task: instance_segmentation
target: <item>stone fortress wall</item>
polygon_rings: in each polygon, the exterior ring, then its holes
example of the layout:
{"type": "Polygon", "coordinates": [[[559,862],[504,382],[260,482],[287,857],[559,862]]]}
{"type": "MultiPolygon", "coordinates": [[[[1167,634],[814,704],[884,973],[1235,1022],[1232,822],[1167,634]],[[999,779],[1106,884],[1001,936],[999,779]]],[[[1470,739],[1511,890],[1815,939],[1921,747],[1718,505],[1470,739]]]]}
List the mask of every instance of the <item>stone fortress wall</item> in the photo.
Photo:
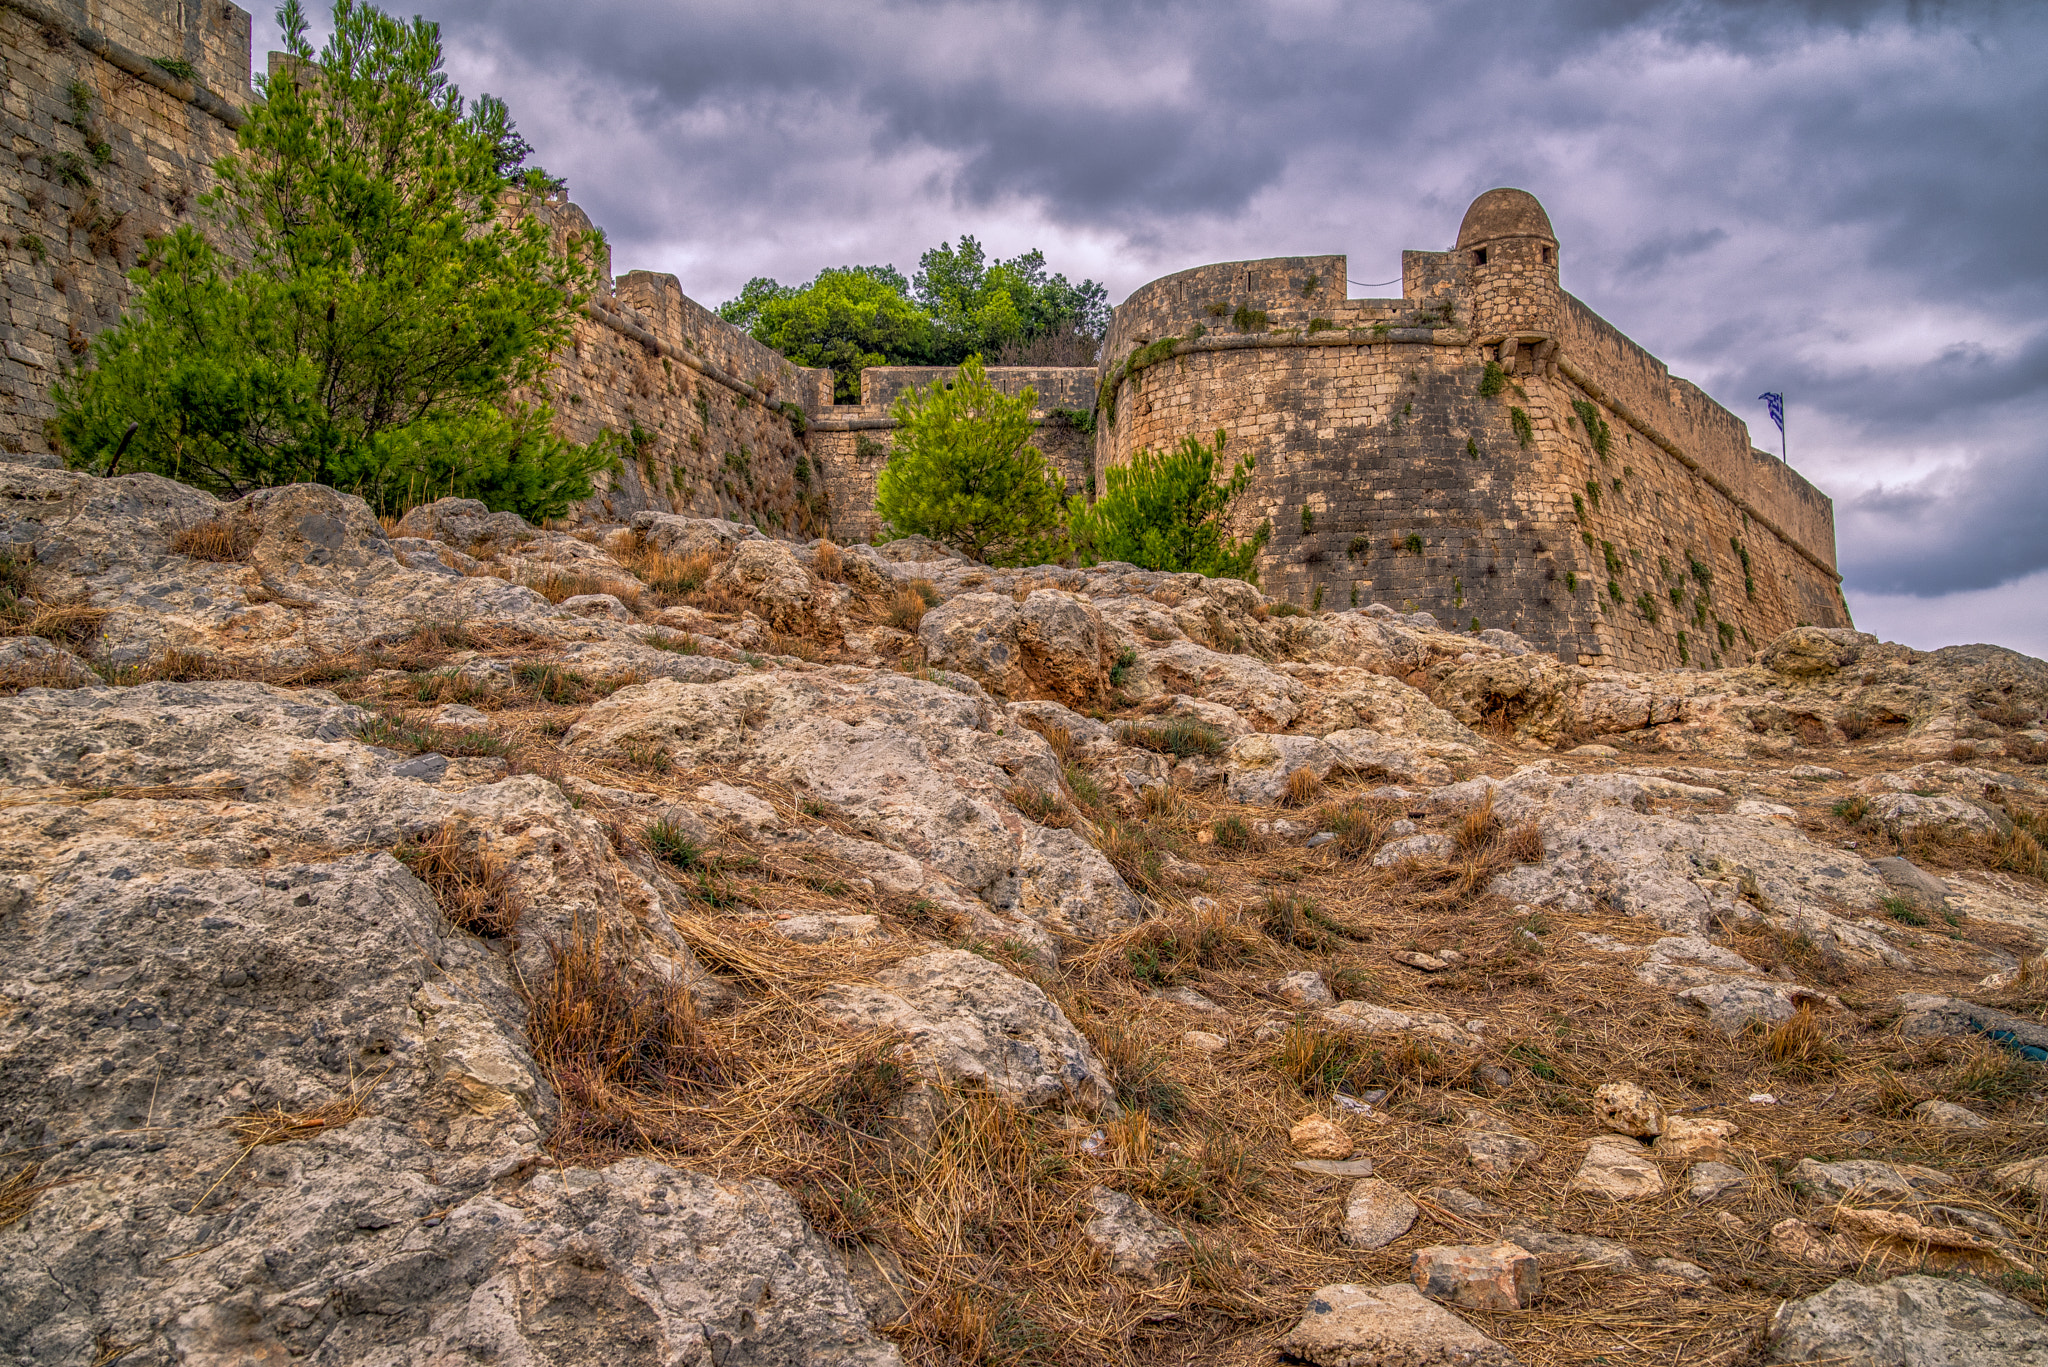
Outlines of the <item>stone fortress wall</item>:
{"type": "MultiPolygon", "coordinates": [[[[1349,300],[1344,256],[1303,256],[1203,266],[1144,285],[1115,310],[1099,368],[990,368],[999,388],[1036,390],[1037,441],[1076,493],[1093,498],[1099,470],[1191,435],[1227,434],[1226,460],[1255,454],[1259,468],[1237,530],[1272,521],[1261,584],[1308,609],[1379,603],[1431,611],[1446,622],[1512,629],[1569,660],[1643,668],[1735,662],[1790,625],[1844,625],[1829,500],[1775,458],[1752,448],[1745,425],[1558,287],[1558,247],[1542,207],[1522,191],[1491,191],[1472,206],[1452,252],[1404,252],[1402,298],[1349,300]],[[1489,361],[1507,373],[1510,387],[1488,398],[1477,392],[1489,361]]],[[[18,169],[0,194],[7,310],[0,318],[0,451],[45,454],[50,384],[121,311],[141,244],[187,218],[249,104],[249,14],[218,0],[0,0],[7,121],[18,169]]],[[[892,402],[910,387],[948,379],[950,368],[884,367],[864,371],[860,404],[834,404],[830,372],[795,365],[685,296],[675,276],[635,270],[615,278],[606,276],[544,388],[563,435],[587,442],[608,431],[624,439],[622,466],[570,521],[621,518],[646,508],[746,519],[785,536],[872,537],[874,484],[893,442],[892,402]]],[[[582,210],[560,197],[529,207],[563,235],[594,231],[582,210]]]]}
{"type": "Polygon", "coordinates": [[[250,15],[223,0],[0,0],[0,126],[6,137],[0,159],[0,435],[0,451],[16,454],[46,451],[44,423],[52,415],[49,387],[98,332],[116,321],[133,288],[126,278],[144,242],[189,216],[217,157],[231,150],[250,90],[250,15]]]}
{"type": "Polygon", "coordinates": [[[1835,571],[1831,502],[1777,458],[1753,449],[1744,424],[1558,287],[1558,244],[1539,203],[1522,191],[1496,190],[1474,202],[1452,252],[1404,252],[1402,298],[1348,300],[1344,257],[1296,257],[1198,267],[1143,286],[1117,308],[1105,349],[1095,461],[1103,469],[1191,434],[1228,433],[1227,459],[1256,456],[1258,473],[1238,516],[1241,534],[1269,518],[1274,534],[1261,562],[1262,586],[1305,607],[1342,608],[1374,601],[1431,612],[1446,623],[1507,628],[1576,661],[1644,669],[1743,662],[1767,639],[1796,624],[1848,625],[1835,571]],[[1503,372],[1499,394],[1479,393],[1490,362],[1503,372]]]}

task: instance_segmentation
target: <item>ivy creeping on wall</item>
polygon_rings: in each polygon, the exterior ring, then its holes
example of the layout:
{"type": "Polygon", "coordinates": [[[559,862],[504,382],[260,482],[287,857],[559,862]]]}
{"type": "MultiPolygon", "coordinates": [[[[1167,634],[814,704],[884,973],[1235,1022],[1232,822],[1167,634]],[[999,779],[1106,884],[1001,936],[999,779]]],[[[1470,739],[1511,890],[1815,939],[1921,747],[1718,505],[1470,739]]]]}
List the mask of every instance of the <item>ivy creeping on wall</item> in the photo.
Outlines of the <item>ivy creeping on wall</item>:
{"type": "Polygon", "coordinates": [[[1589,400],[1579,399],[1572,401],[1572,406],[1579,419],[1596,454],[1605,460],[1608,456],[1611,440],[1611,431],[1597,405],[1589,400]]]}
{"type": "Polygon", "coordinates": [[[1730,541],[1731,547],[1743,567],[1746,595],[1753,602],[1756,597],[1756,589],[1753,571],[1753,564],[1750,554],[1738,538],[1731,537],[1730,541]]]}
{"type": "Polygon", "coordinates": [[[1511,406],[1509,410],[1510,423],[1520,446],[1526,449],[1534,443],[1533,425],[1527,412],[1519,406],[1511,406]]]}

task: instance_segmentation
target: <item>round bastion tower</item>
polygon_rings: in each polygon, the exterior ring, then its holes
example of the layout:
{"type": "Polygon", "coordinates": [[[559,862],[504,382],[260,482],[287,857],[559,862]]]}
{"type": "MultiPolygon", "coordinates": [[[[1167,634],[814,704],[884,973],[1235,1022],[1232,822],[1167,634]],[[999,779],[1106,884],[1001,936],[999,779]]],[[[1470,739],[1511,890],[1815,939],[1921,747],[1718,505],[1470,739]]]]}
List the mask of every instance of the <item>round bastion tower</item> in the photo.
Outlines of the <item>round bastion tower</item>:
{"type": "Polygon", "coordinates": [[[1454,252],[1467,273],[1466,301],[1473,343],[1498,348],[1501,365],[1511,374],[1553,368],[1557,349],[1556,335],[1560,300],[1558,246],[1552,226],[1540,202],[1528,191],[1501,187],[1481,194],[1468,208],[1460,227],[1454,252]]]}

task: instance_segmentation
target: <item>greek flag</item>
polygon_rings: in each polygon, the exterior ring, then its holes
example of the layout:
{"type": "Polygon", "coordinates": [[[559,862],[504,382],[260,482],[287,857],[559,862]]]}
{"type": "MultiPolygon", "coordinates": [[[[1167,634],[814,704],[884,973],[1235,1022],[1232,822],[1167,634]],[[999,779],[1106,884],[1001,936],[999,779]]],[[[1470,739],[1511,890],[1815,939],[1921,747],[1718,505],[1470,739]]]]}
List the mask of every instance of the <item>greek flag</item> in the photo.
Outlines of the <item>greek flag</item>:
{"type": "Polygon", "coordinates": [[[1784,399],[1782,393],[1766,393],[1757,397],[1766,402],[1769,415],[1782,434],[1784,433],[1784,413],[1783,409],[1784,399]]]}

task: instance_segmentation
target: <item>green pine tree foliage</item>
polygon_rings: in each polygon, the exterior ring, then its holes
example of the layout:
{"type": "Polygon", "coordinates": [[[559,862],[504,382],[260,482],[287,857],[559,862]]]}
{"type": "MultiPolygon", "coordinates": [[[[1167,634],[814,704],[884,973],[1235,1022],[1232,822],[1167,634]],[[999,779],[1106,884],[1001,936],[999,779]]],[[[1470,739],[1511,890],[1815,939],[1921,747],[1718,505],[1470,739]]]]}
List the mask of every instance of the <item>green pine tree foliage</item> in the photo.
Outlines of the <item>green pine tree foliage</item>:
{"type": "Polygon", "coordinates": [[[539,519],[591,494],[594,474],[617,460],[610,441],[580,446],[552,436],[548,408],[517,404],[514,394],[541,386],[597,276],[595,241],[552,242],[546,226],[520,208],[557,184],[522,164],[527,150],[498,99],[466,102],[444,73],[438,27],[417,17],[407,24],[356,0],[336,0],[332,39],[316,55],[299,0],[288,0],[277,12],[291,59],[265,87],[205,203],[213,231],[250,248],[246,270],[191,225],[153,243],[134,279],[142,287],[127,317],[95,341],[84,367],[57,385],[55,434],[74,467],[98,468],[131,422],[137,425],[123,468],[152,470],[231,498],[264,485],[316,481],[358,493],[382,512],[453,493],[539,519]]]}
{"type": "Polygon", "coordinates": [[[1011,397],[988,381],[979,357],[969,357],[952,380],[905,392],[891,408],[898,425],[891,456],[877,479],[876,512],[894,536],[922,534],[991,566],[1045,564],[1063,553],[1064,480],[1029,440],[1035,429],[1030,415],[1037,396],[1030,387],[1011,397]]]}
{"type": "Polygon", "coordinates": [[[1238,461],[1227,479],[1218,482],[1215,471],[1228,437],[1219,429],[1212,444],[1190,435],[1171,452],[1139,451],[1129,463],[1105,471],[1105,491],[1091,507],[1074,511],[1073,539],[1088,562],[1121,561],[1152,570],[1195,573],[1257,582],[1256,557],[1271,536],[1270,523],[1262,523],[1249,539],[1230,538],[1225,522],[1230,506],[1251,481],[1255,456],[1238,461]]]}

